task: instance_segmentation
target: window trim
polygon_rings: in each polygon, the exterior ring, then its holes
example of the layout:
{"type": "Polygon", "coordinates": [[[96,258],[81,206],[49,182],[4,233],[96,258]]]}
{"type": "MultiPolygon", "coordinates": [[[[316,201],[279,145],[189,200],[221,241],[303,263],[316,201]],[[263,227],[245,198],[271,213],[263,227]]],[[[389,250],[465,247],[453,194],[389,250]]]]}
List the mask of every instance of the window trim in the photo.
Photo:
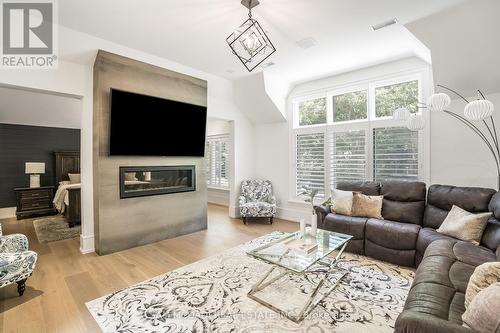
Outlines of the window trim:
{"type": "MultiPolygon", "coordinates": [[[[391,127],[404,127],[403,123],[394,121],[391,117],[375,117],[375,88],[412,81],[418,81],[418,100],[422,101],[431,94],[431,86],[430,67],[422,66],[417,69],[413,69],[376,77],[365,80],[359,80],[349,84],[330,86],[310,92],[305,92],[295,95],[290,95],[288,104],[291,111],[292,120],[289,124],[289,147],[290,151],[289,158],[290,171],[289,178],[289,202],[294,203],[301,202],[303,198],[296,195],[296,135],[301,134],[323,132],[326,138],[331,130],[345,131],[365,129],[366,133],[366,149],[367,159],[366,163],[367,179],[373,179],[374,166],[373,155],[373,132],[374,128],[391,127]],[[367,119],[333,122],[333,96],[367,89],[367,119]],[[298,102],[319,98],[327,96],[327,124],[298,126],[298,102]]],[[[419,133],[418,139],[419,181],[428,181],[430,166],[430,127],[428,113],[423,113],[426,124],[425,129],[419,133]]],[[[328,167],[325,171],[325,197],[331,196],[330,184],[330,171],[328,167]]],[[[329,145],[325,144],[325,163],[329,155],[327,150],[329,145]]],[[[418,114],[422,114],[421,109],[418,114]]]]}

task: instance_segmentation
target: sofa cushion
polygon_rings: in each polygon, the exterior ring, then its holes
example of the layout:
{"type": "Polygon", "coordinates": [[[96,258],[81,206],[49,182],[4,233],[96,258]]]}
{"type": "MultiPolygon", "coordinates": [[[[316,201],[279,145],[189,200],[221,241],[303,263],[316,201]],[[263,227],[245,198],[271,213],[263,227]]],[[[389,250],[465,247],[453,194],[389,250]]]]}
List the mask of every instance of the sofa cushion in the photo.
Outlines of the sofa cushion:
{"type": "Polygon", "coordinates": [[[393,181],[389,181],[381,183],[381,193],[384,197],[382,216],[386,219],[405,223],[422,224],[426,198],[426,187],[425,183],[421,182],[393,181]]]}
{"type": "Polygon", "coordinates": [[[483,234],[481,241],[481,245],[482,245],[494,251],[500,246],[500,221],[493,217],[489,219],[483,234]]]}
{"type": "Polygon", "coordinates": [[[380,195],[380,183],[378,182],[364,181],[366,182],[342,182],[337,184],[336,188],[340,190],[358,192],[362,193],[366,195],[380,195]]]}
{"type": "Polygon", "coordinates": [[[496,191],[492,189],[469,187],[457,187],[445,185],[433,185],[429,187],[427,198],[427,206],[424,215],[424,227],[431,227],[435,229],[439,228],[442,223],[454,204],[472,213],[476,213],[487,212],[490,201],[496,191]]]}
{"type": "Polygon", "coordinates": [[[415,248],[420,226],[409,224],[386,220],[368,219],[366,226],[366,239],[371,241],[377,244],[388,248],[400,250],[414,250],[415,248]]]}
{"type": "MultiPolygon", "coordinates": [[[[450,239],[441,239],[433,242],[428,246],[422,261],[418,268],[403,311],[396,323],[396,332],[420,332],[418,325],[409,330],[408,325],[416,325],[416,321],[408,321],[408,318],[419,318],[424,328],[424,321],[430,323],[435,332],[460,332],[462,323],[461,317],[465,310],[465,293],[469,279],[476,267],[486,261],[490,261],[495,258],[494,254],[489,250],[469,243],[450,239]]],[[[430,234],[426,227],[421,232],[430,234]]]]}
{"type": "Polygon", "coordinates": [[[369,219],[364,218],[341,215],[333,213],[329,213],[326,217],[322,226],[324,229],[341,233],[346,234],[354,236],[349,242],[346,248],[346,251],[359,254],[364,254],[365,223],[369,219]]]}
{"type": "Polygon", "coordinates": [[[420,226],[412,224],[402,223],[387,220],[369,219],[366,224],[365,233],[365,254],[374,258],[409,267],[414,266],[415,262],[415,248],[420,226]]]}
{"type": "Polygon", "coordinates": [[[437,240],[455,240],[455,238],[439,233],[435,229],[429,228],[422,228],[419,233],[416,245],[417,255],[416,262],[416,266],[418,267],[428,246],[433,242],[437,240]]]}

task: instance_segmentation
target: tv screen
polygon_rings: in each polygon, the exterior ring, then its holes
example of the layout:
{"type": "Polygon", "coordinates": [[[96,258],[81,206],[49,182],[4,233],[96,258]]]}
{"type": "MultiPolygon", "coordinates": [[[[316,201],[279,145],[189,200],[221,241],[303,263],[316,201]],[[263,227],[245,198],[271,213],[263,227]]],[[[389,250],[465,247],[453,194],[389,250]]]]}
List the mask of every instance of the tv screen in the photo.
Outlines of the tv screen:
{"type": "Polygon", "coordinates": [[[111,114],[110,137],[110,155],[162,156],[188,156],[203,157],[205,148],[207,108],[191,104],[112,89],[111,90],[111,114]]]}

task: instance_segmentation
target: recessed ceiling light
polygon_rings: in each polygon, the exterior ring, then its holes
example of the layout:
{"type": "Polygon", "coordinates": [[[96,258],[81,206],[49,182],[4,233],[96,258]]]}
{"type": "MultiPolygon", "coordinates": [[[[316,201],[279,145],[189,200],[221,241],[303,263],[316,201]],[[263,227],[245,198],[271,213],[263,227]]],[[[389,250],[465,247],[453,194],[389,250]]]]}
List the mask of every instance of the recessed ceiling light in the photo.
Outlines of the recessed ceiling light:
{"type": "Polygon", "coordinates": [[[296,42],[297,45],[303,49],[307,49],[312,47],[316,45],[317,43],[317,42],[314,38],[310,37],[306,37],[308,38],[305,38],[296,42]]]}
{"type": "Polygon", "coordinates": [[[371,26],[371,29],[374,31],[376,31],[398,23],[397,17],[392,19],[384,22],[382,22],[376,25],[371,26]]]}

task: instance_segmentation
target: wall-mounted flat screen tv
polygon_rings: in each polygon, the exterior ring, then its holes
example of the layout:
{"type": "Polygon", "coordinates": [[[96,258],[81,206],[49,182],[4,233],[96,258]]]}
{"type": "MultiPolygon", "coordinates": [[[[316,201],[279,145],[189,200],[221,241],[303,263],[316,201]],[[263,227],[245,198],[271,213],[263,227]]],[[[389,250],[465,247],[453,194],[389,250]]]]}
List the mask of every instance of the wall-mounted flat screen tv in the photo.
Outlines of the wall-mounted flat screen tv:
{"type": "Polygon", "coordinates": [[[161,156],[189,156],[204,157],[207,114],[206,107],[118,90],[111,88],[110,155],[161,156]]]}

